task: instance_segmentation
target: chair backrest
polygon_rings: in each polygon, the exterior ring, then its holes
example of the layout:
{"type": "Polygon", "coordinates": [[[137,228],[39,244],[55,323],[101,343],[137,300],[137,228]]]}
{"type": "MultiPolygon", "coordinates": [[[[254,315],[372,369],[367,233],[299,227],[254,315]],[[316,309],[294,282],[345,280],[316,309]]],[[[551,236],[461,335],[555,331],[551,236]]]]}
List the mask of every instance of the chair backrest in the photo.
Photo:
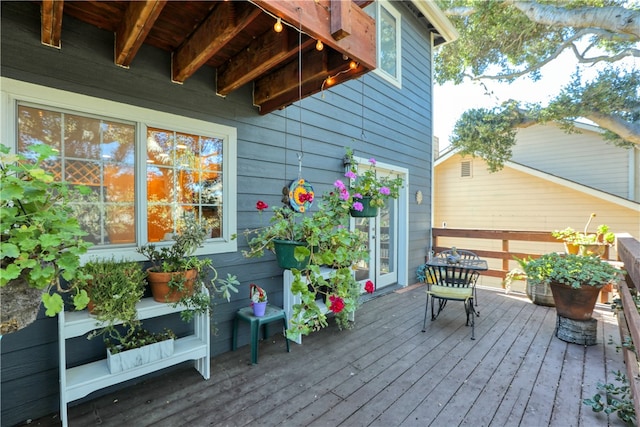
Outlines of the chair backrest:
{"type": "MultiPolygon", "coordinates": [[[[431,283],[443,286],[458,287],[474,287],[479,277],[479,272],[465,268],[455,264],[450,264],[446,267],[431,267],[427,273],[430,277],[431,283]]],[[[473,259],[479,259],[478,255],[471,251],[455,249],[455,254],[460,260],[473,259]]],[[[447,258],[454,255],[454,249],[450,250],[445,250],[435,255],[440,258],[447,258]]]]}

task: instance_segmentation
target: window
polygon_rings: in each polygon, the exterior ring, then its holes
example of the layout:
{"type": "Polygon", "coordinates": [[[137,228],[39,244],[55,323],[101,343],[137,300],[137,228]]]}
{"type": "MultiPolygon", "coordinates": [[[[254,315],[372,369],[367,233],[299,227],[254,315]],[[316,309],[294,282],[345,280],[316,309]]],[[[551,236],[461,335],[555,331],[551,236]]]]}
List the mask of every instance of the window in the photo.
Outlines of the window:
{"type": "Polygon", "coordinates": [[[377,31],[376,40],[378,48],[377,57],[378,67],[374,72],[401,89],[401,15],[389,1],[385,0],[379,0],[372,4],[366,7],[365,11],[376,20],[376,27],[377,31]]]}
{"type": "Polygon", "coordinates": [[[83,185],[91,190],[74,200],[73,206],[80,224],[88,234],[85,239],[92,242],[91,257],[97,253],[112,254],[115,248],[124,256],[139,260],[134,248],[147,243],[168,241],[186,216],[196,217],[206,224],[210,238],[198,255],[235,251],[237,244],[231,237],[236,231],[236,184],[236,132],[234,128],[56,90],[2,78],[3,98],[12,106],[3,125],[13,129],[2,135],[6,140],[17,140],[15,147],[20,152],[27,151],[31,144],[47,144],[57,149],[60,155],[48,160],[45,166],[56,178],[65,180],[71,185],[83,185]],[[63,98],[64,106],[58,103],[63,98]]]}

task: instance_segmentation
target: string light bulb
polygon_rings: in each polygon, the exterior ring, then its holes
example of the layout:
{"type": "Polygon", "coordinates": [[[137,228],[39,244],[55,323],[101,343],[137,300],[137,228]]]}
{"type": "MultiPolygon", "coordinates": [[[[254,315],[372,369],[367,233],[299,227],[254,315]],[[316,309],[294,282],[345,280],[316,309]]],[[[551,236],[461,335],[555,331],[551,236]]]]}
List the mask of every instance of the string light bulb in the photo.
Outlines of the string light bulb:
{"type": "Polygon", "coordinates": [[[322,42],[318,38],[316,45],[316,50],[321,51],[323,50],[324,46],[322,42]]]}
{"type": "Polygon", "coordinates": [[[358,63],[356,61],[352,60],[351,60],[349,64],[349,68],[352,70],[354,70],[358,67],[358,63]]]}
{"type": "Polygon", "coordinates": [[[283,24],[282,23],[281,18],[278,18],[273,28],[275,32],[279,33],[282,32],[283,28],[283,24]]]}
{"type": "Polygon", "coordinates": [[[333,76],[329,76],[326,80],[326,84],[329,86],[334,84],[335,82],[335,81],[333,76]]]}

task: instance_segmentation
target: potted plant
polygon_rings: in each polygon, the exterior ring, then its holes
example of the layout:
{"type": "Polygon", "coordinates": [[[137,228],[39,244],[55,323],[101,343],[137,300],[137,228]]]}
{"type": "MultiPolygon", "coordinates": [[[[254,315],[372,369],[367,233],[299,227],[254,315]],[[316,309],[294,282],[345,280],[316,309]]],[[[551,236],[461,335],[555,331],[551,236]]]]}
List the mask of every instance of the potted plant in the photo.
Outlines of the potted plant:
{"type": "Polygon", "coordinates": [[[511,287],[512,282],[516,280],[524,280],[526,285],[526,294],[533,303],[537,305],[552,307],[556,307],[551,290],[550,285],[545,282],[534,284],[534,282],[528,280],[525,272],[526,264],[532,260],[531,256],[527,260],[514,257],[519,264],[519,267],[512,269],[507,273],[503,282],[503,287],[509,291],[511,287]]]}
{"type": "Polygon", "coordinates": [[[268,303],[266,291],[260,287],[252,283],[250,285],[250,295],[251,303],[253,310],[254,316],[259,317],[264,316],[267,304],[268,303]]]}
{"type": "Polygon", "coordinates": [[[217,293],[229,301],[231,291],[236,292],[238,283],[236,276],[228,274],[226,279],[218,279],[218,274],[210,258],[200,258],[193,255],[208,237],[206,233],[206,227],[195,219],[193,215],[185,215],[178,231],[174,236],[173,244],[159,247],[154,244],[149,244],[138,248],[138,252],[145,256],[152,263],[152,267],[147,269],[147,278],[155,301],[184,305],[187,309],[181,312],[181,317],[186,321],[191,320],[195,314],[208,312],[212,298],[217,293]],[[210,289],[208,293],[204,288],[210,289]]]}
{"type": "MultiPolygon", "coordinates": [[[[336,181],[333,191],[323,194],[316,212],[297,213],[287,207],[273,209],[274,213],[269,226],[245,231],[250,249],[242,253],[247,257],[262,256],[267,249],[275,250],[273,240],[279,238],[297,239],[302,243],[294,250],[294,256],[302,265],[298,268],[291,268],[293,279],[290,291],[301,298],[302,304],[296,304],[287,334],[290,339],[297,340],[301,334],[305,335],[327,325],[326,313],[332,312],[340,328],[350,327],[349,321],[358,306],[361,288],[353,273],[353,269],[356,263],[369,257],[364,236],[359,230],[349,231],[349,211],[351,207],[351,197],[344,197],[342,181],[336,181]],[[328,275],[321,270],[324,266],[332,269],[328,275]]],[[[268,206],[263,202],[258,202],[256,207],[260,213],[268,206]]],[[[373,292],[375,285],[371,284],[365,287],[368,292],[373,292]]]]}
{"type": "Polygon", "coordinates": [[[344,186],[340,189],[342,197],[351,201],[351,205],[350,214],[355,217],[373,217],[377,216],[378,208],[384,206],[388,198],[398,199],[399,195],[399,191],[403,184],[403,180],[400,177],[382,176],[377,175],[375,169],[376,161],[373,157],[369,160],[370,166],[363,172],[359,171],[353,159],[353,151],[348,147],[343,162],[351,168],[344,176],[355,182],[353,186],[349,186],[351,190],[351,195],[349,195],[349,189],[344,186]]]}
{"type": "Polygon", "coordinates": [[[556,230],[552,232],[552,236],[564,242],[566,253],[586,255],[594,254],[601,257],[604,256],[606,246],[610,246],[615,242],[615,237],[614,233],[610,232],[608,226],[604,224],[598,226],[595,233],[588,233],[588,227],[596,214],[592,213],[589,218],[582,233],[569,227],[562,230],[556,230]]]}
{"type": "Polygon", "coordinates": [[[76,309],[83,309],[89,301],[86,292],[73,285],[73,280],[80,275],[80,256],[92,245],[81,238],[86,235],[73,215],[69,202],[78,193],[86,193],[89,189],[79,186],[72,188],[65,183],[56,181],[53,174],[46,170],[55,166],[57,151],[44,144],[36,144],[31,147],[31,151],[22,155],[11,154],[8,147],[0,144],[0,176],[2,184],[0,191],[0,241],[2,245],[0,264],[0,334],[7,334],[24,328],[35,320],[43,303],[47,316],[54,316],[64,308],[63,294],[73,294],[73,303],[76,309]]]}
{"type": "MultiPolygon", "coordinates": [[[[263,256],[266,249],[275,253],[278,264],[281,268],[304,270],[309,262],[310,253],[313,248],[309,246],[308,242],[313,233],[313,227],[303,213],[295,211],[288,205],[273,208],[273,215],[269,221],[269,225],[255,229],[247,230],[243,233],[247,239],[249,247],[249,251],[243,251],[243,256],[250,258],[263,256]]],[[[264,201],[258,201],[255,208],[261,213],[269,207],[264,201]]]]}
{"type": "Polygon", "coordinates": [[[590,320],[600,289],[604,286],[616,280],[622,272],[609,263],[594,256],[586,256],[574,254],[566,254],[550,253],[525,263],[524,270],[528,281],[534,286],[540,286],[548,284],[551,288],[557,312],[560,316],[575,320],[590,320]]]}
{"type": "Polygon", "coordinates": [[[78,287],[87,291],[90,298],[89,310],[101,324],[101,328],[95,330],[88,335],[89,340],[102,335],[107,349],[107,364],[112,374],[173,355],[173,343],[175,336],[172,331],[166,330],[160,333],[154,333],[143,329],[137,315],[137,304],[144,295],[146,283],[146,274],[139,263],[128,261],[118,261],[111,259],[91,261],[83,266],[82,271],[87,277],[79,282],[78,287]]]}

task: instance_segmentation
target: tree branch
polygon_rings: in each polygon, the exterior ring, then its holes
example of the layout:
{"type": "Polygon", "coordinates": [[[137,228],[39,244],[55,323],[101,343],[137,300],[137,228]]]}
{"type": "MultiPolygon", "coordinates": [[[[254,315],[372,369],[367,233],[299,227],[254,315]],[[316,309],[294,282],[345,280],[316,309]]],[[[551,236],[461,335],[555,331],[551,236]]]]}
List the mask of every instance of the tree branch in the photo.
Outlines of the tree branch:
{"type": "Polygon", "coordinates": [[[629,122],[616,115],[607,115],[594,111],[593,111],[585,115],[586,118],[594,122],[603,128],[615,133],[625,140],[635,144],[636,146],[640,147],[640,122],[629,122]]]}

